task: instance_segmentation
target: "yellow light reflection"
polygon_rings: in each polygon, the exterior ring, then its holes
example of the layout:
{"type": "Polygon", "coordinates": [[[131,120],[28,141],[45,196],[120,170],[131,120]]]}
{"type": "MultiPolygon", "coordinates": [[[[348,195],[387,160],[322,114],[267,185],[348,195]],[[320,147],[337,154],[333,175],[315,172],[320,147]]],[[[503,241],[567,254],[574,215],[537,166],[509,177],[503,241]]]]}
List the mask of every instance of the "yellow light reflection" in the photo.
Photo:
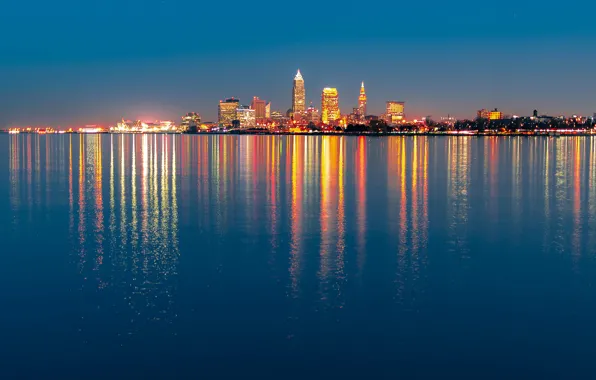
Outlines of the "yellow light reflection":
{"type": "Polygon", "coordinates": [[[103,159],[102,154],[102,150],[101,135],[93,135],[95,136],[90,136],[92,144],[90,144],[93,148],[93,162],[94,174],[93,172],[95,207],[95,223],[96,249],[95,269],[96,271],[103,262],[103,240],[104,236],[103,203],[103,168],[102,163],[103,159]]]}
{"type": "Polygon", "coordinates": [[[292,188],[291,197],[291,254],[290,273],[293,296],[297,296],[299,283],[299,277],[301,256],[302,222],[303,168],[303,150],[301,144],[304,138],[300,136],[292,136],[290,148],[292,150],[291,167],[292,188]]]}
{"type": "MultiPolygon", "coordinates": [[[[319,218],[321,238],[320,239],[320,263],[319,278],[321,282],[326,282],[329,274],[329,249],[331,237],[330,225],[331,207],[330,198],[332,189],[331,186],[331,160],[335,158],[331,156],[330,142],[331,136],[322,136],[322,151],[320,165],[320,213],[319,218]]],[[[325,299],[325,294],[322,295],[325,299]]]]}
{"type": "Polygon", "coordinates": [[[345,222],[345,178],[344,174],[345,170],[345,139],[343,136],[338,138],[338,144],[339,146],[337,175],[338,179],[338,193],[337,216],[337,231],[338,235],[337,248],[337,271],[338,279],[344,280],[345,278],[344,268],[345,242],[345,222]]]}
{"type": "Polygon", "coordinates": [[[79,243],[79,272],[82,274],[86,260],[85,241],[86,231],[85,214],[86,210],[85,197],[85,164],[84,160],[85,154],[85,143],[84,136],[80,134],[79,139],[79,177],[78,188],[79,192],[78,207],[78,221],[79,243]]]}
{"type": "Polygon", "coordinates": [[[361,274],[362,272],[366,257],[365,251],[367,222],[366,224],[366,148],[367,138],[363,136],[358,137],[357,150],[356,180],[357,188],[357,225],[358,231],[357,235],[358,245],[358,267],[361,274]]]}

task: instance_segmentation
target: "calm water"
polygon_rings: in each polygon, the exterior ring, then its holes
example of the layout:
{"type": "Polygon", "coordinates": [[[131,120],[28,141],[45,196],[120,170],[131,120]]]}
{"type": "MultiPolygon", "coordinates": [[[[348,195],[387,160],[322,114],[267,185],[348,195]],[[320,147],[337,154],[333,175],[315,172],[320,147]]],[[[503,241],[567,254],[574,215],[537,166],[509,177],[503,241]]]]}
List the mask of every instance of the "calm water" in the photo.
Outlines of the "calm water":
{"type": "Polygon", "coordinates": [[[2,231],[0,274],[1,377],[108,378],[170,378],[174,376],[201,378],[405,378],[595,378],[596,370],[596,138],[357,137],[241,136],[72,136],[0,135],[0,227],[2,231]]]}

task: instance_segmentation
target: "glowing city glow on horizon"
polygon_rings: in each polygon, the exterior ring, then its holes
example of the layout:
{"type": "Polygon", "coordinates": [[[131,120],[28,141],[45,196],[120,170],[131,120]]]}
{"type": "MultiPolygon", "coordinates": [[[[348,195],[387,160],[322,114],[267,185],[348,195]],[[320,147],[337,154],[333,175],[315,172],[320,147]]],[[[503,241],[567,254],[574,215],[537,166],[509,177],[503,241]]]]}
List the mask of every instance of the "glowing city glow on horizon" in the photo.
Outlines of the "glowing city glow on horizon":
{"type": "Polygon", "coordinates": [[[476,120],[458,120],[449,115],[441,117],[437,123],[429,117],[406,119],[405,101],[386,101],[385,113],[378,115],[369,115],[367,109],[367,96],[364,81],[361,82],[357,106],[348,114],[342,114],[340,110],[339,92],[336,88],[326,87],[322,90],[320,112],[312,103],[306,108],[306,93],[304,77],[298,68],[293,81],[292,92],[292,107],[286,114],[272,109],[270,102],[254,96],[250,105],[241,105],[239,98],[231,97],[219,101],[217,122],[202,122],[199,113],[191,112],[181,117],[181,122],[167,121],[144,122],[140,120],[132,121],[121,120],[114,126],[106,127],[95,125],[65,129],[49,127],[11,127],[4,131],[11,134],[28,133],[45,134],[68,133],[179,133],[227,132],[272,133],[401,133],[487,134],[548,134],[557,132],[566,134],[589,133],[596,133],[596,113],[591,117],[573,116],[569,118],[562,117],[540,116],[535,109],[531,117],[505,115],[502,111],[482,109],[478,111],[476,120]]]}

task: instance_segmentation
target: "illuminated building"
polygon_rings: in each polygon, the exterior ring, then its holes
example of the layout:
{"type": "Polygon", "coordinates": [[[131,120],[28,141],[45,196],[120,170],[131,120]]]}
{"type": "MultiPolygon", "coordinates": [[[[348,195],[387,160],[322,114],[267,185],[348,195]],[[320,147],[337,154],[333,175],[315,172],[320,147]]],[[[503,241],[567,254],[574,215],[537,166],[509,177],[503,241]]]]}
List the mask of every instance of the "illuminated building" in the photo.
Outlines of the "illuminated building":
{"type": "Polygon", "coordinates": [[[361,85],[360,94],[358,100],[358,112],[361,121],[364,121],[366,115],[367,109],[367,98],[363,81],[361,85]]]}
{"type": "Polygon", "coordinates": [[[308,122],[318,123],[320,120],[320,115],[319,110],[314,107],[311,102],[309,107],[307,108],[306,113],[306,118],[308,122]]]}
{"type": "Polygon", "coordinates": [[[236,111],[239,105],[239,100],[232,97],[219,102],[218,113],[218,123],[222,126],[229,126],[233,124],[233,120],[236,120],[236,111]]]}
{"type": "Polygon", "coordinates": [[[195,131],[200,127],[201,123],[201,118],[199,114],[195,112],[191,112],[186,114],[186,115],[182,117],[182,121],[180,126],[182,130],[190,130],[195,131]]]}
{"type": "Polygon", "coordinates": [[[495,108],[492,112],[491,110],[489,114],[489,119],[492,120],[499,120],[503,119],[503,113],[499,111],[495,108]]]}
{"type": "Polygon", "coordinates": [[[284,114],[278,111],[272,111],[270,117],[271,115],[271,119],[275,121],[279,121],[283,119],[284,119],[284,114]]]}
{"type": "Polygon", "coordinates": [[[361,111],[360,107],[355,107],[352,109],[352,113],[347,116],[347,123],[352,124],[356,124],[360,123],[364,121],[364,119],[360,113],[361,111]]]}
{"type": "Polygon", "coordinates": [[[405,117],[405,102],[393,101],[386,101],[386,108],[385,119],[388,124],[394,124],[403,121],[405,117]]]}
{"type": "Polygon", "coordinates": [[[266,101],[262,100],[255,96],[252,101],[251,106],[251,110],[252,108],[255,112],[255,116],[258,121],[261,121],[266,118],[266,101]]]}
{"type": "Polygon", "coordinates": [[[332,124],[340,120],[341,116],[339,106],[339,99],[338,92],[336,88],[324,88],[322,92],[321,120],[325,124],[332,124]]]}
{"type": "Polygon", "coordinates": [[[455,117],[448,115],[448,116],[440,118],[441,122],[441,124],[453,126],[457,120],[456,119],[455,117]]]}
{"type": "Polygon", "coordinates": [[[271,102],[269,102],[266,104],[265,111],[265,117],[266,119],[270,119],[271,117],[271,102]]]}
{"type": "Polygon", "coordinates": [[[241,106],[236,109],[236,118],[239,122],[239,128],[256,128],[256,119],[255,114],[256,114],[255,110],[247,106],[241,106]]]}
{"type": "Polygon", "coordinates": [[[477,118],[485,119],[489,119],[490,115],[490,111],[489,111],[485,109],[482,109],[477,111],[477,118]]]}
{"type": "Polygon", "coordinates": [[[302,76],[299,69],[294,79],[293,85],[292,98],[292,109],[291,109],[294,114],[300,113],[300,114],[305,112],[305,90],[304,81],[302,76]]]}
{"type": "MultiPolygon", "coordinates": [[[[110,127],[110,132],[115,133],[176,133],[180,132],[181,128],[177,126],[173,121],[166,121],[144,122],[139,120],[133,121],[129,121],[121,120],[121,122],[117,123],[116,127],[110,127]]],[[[95,130],[97,128],[85,128],[85,131],[95,130]]],[[[79,132],[84,129],[82,127],[79,132]]]]}
{"type": "Polygon", "coordinates": [[[285,116],[282,112],[276,111],[271,111],[271,119],[273,123],[277,126],[284,126],[288,124],[289,120],[289,118],[285,116]]]}

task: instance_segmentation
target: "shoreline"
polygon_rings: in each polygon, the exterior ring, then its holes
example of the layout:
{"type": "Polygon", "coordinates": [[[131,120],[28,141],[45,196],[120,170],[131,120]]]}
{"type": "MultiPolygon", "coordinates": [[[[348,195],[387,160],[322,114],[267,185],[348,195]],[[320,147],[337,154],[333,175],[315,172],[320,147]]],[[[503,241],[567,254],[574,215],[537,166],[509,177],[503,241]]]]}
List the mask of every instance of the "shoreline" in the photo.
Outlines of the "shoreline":
{"type": "Polygon", "coordinates": [[[7,131],[0,131],[0,134],[21,135],[92,135],[185,135],[190,136],[213,135],[228,135],[237,136],[241,135],[284,136],[362,136],[369,137],[426,136],[488,137],[554,137],[577,136],[596,136],[596,132],[582,130],[574,132],[568,130],[563,132],[559,131],[545,132],[511,132],[501,133],[497,132],[479,133],[474,131],[450,132],[400,132],[396,133],[354,132],[306,132],[302,133],[290,132],[270,132],[266,131],[252,132],[211,132],[189,133],[167,132],[93,132],[81,133],[77,132],[45,133],[28,132],[10,133],[7,131]]]}

